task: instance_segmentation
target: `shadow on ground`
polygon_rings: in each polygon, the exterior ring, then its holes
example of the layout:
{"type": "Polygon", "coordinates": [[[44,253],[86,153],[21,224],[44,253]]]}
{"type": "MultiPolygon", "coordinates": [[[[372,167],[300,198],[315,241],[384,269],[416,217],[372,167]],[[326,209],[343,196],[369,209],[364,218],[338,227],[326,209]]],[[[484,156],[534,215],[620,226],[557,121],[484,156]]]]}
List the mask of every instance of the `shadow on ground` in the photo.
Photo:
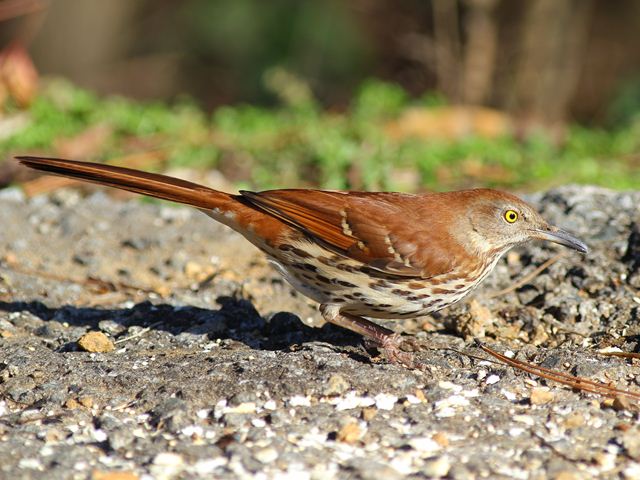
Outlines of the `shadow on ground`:
{"type": "MultiPolygon", "coordinates": [[[[289,312],[278,312],[266,318],[262,318],[249,300],[227,297],[220,297],[216,300],[222,307],[216,310],[189,306],[179,307],[168,304],[154,304],[148,301],[138,303],[129,308],[109,308],[81,307],[68,305],[52,308],[39,301],[0,302],[0,311],[11,313],[28,313],[45,322],[53,322],[95,330],[104,329],[104,322],[109,322],[114,333],[113,337],[115,341],[128,336],[130,327],[148,328],[152,330],[164,331],[173,335],[188,334],[199,336],[204,335],[209,340],[234,340],[256,350],[285,351],[298,348],[304,343],[318,341],[327,342],[338,347],[359,345],[362,341],[361,337],[327,323],[321,328],[314,328],[304,325],[297,316],[289,312]]],[[[69,342],[58,348],[57,351],[77,350],[76,342],[69,342]]],[[[38,329],[46,335],[47,323],[38,329]]]]}

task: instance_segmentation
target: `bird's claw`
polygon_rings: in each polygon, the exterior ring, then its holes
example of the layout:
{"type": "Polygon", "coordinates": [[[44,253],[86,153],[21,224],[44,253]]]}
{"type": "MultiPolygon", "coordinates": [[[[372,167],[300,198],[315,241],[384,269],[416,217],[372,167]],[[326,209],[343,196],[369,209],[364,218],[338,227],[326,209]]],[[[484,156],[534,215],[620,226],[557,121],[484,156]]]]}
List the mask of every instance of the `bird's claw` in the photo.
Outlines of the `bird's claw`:
{"type": "Polygon", "coordinates": [[[384,337],[381,341],[378,342],[377,347],[382,351],[389,362],[399,364],[407,368],[419,370],[423,371],[427,370],[427,365],[416,358],[415,352],[421,350],[419,343],[412,338],[404,337],[397,333],[393,333],[384,337]]]}

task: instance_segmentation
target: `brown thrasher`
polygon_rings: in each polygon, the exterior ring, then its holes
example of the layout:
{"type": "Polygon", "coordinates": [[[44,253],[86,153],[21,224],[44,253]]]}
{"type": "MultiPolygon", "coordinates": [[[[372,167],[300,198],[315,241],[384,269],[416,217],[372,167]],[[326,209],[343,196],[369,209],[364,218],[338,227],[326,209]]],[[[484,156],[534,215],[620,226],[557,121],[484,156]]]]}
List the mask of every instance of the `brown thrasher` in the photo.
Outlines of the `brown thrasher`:
{"type": "Polygon", "coordinates": [[[325,320],[372,339],[390,360],[413,366],[412,355],[399,348],[403,342],[399,335],[365,318],[404,318],[425,315],[451,305],[466,296],[492,271],[500,257],[512,247],[534,239],[549,240],[585,253],[589,250],[583,242],[566,232],[550,225],[529,205],[512,194],[486,189],[416,195],[380,192],[348,192],[289,189],[258,192],[241,191],[237,196],[179,179],[125,168],[59,159],[32,157],[17,157],[24,165],[36,169],[194,206],[216,220],[234,229],[265,253],[277,269],[294,288],[320,304],[320,310],[325,320]]]}

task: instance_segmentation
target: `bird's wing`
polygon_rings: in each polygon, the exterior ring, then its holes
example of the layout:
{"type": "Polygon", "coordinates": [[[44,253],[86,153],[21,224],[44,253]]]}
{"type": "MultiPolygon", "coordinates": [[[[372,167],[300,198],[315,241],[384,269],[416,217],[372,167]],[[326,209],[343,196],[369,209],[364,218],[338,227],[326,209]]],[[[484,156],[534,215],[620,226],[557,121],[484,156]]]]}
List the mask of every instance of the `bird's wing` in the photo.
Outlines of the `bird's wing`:
{"type": "MultiPolygon", "coordinates": [[[[449,272],[452,267],[452,257],[447,250],[445,242],[434,234],[434,224],[425,224],[424,207],[420,205],[420,196],[392,193],[337,192],[313,190],[273,190],[261,192],[242,191],[241,196],[248,202],[310,236],[335,252],[362,262],[371,268],[386,274],[407,277],[426,277],[449,272]]],[[[426,223],[430,223],[427,215],[426,223]]]]}

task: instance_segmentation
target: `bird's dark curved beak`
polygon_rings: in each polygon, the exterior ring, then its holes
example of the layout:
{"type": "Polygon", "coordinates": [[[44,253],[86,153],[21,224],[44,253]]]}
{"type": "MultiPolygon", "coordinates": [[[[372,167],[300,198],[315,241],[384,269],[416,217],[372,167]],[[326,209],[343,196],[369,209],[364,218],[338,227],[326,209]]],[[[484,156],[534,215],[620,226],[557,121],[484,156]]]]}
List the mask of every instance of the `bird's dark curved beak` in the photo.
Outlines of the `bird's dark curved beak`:
{"type": "Polygon", "coordinates": [[[589,249],[585,243],[569,233],[556,227],[551,226],[541,229],[534,229],[532,232],[532,237],[552,242],[568,247],[583,253],[587,253],[589,249]]]}

